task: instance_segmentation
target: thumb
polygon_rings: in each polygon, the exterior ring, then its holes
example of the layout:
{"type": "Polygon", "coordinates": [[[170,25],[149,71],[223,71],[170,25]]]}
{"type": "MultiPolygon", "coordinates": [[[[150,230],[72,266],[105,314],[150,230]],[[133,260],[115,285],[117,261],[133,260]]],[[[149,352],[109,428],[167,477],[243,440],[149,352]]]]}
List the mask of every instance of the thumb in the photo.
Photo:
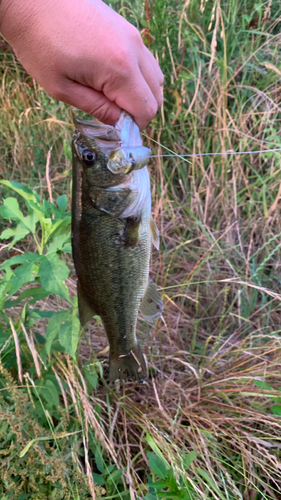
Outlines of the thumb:
{"type": "Polygon", "coordinates": [[[106,124],[113,125],[117,122],[120,116],[121,110],[116,104],[108,99],[103,93],[81,84],[74,81],[68,81],[68,83],[63,86],[63,88],[49,93],[56,99],[62,101],[79,109],[93,116],[93,117],[106,124]]]}

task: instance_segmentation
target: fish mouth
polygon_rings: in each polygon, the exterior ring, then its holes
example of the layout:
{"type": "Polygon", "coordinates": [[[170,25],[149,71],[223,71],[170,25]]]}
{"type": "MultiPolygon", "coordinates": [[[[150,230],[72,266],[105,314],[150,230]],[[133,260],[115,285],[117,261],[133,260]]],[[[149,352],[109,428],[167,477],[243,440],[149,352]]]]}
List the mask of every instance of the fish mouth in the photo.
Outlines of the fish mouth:
{"type": "Polygon", "coordinates": [[[94,141],[102,153],[107,154],[114,150],[131,147],[142,147],[142,141],[139,128],[131,116],[126,112],[122,110],[120,117],[116,124],[113,126],[104,124],[95,119],[89,121],[74,117],[74,123],[77,132],[94,141]]]}
{"type": "Polygon", "coordinates": [[[87,137],[94,140],[99,139],[106,141],[120,141],[121,137],[118,129],[114,126],[104,124],[95,119],[90,121],[81,119],[77,117],[74,117],[74,124],[77,130],[81,133],[87,137]]]}
{"type": "Polygon", "coordinates": [[[107,167],[111,173],[116,174],[122,173],[127,174],[134,170],[143,169],[146,165],[151,153],[150,149],[143,146],[139,128],[131,116],[123,110],[118,121],[114,126],[104,124],[95,119],[90,121],[74,118],[74,123],[76,127],[76,132],[93,141],[95,145],[100,152],[108,157],[107,167]]]}
{"type": "Polygon", "coordinates": [[[76,129],[76,133],[80,134],[85,137],[93,141],[96,147],[100,150],[102,154],[109,155],[113,151],[119,149],[121,145],[121,140],[119,131],[113,126],[103,124],[97,120],[94,119],[90,121],[81,119],[76,117],[74,119],[74,124],[76,129]]]}

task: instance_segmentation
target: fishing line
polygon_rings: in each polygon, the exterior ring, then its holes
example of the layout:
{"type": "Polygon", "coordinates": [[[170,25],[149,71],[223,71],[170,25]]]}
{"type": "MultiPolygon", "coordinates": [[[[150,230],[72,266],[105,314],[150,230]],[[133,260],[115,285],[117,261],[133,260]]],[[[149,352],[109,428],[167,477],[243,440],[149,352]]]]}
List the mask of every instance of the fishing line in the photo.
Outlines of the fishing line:
{"type": "Polygon", "coordinates": [[[150,158],[163,157],[173,157],[175,156],[180,158],[187,157],[192,157],[213,156],[218,156],[233,155],[252,154],[256,154],[281,151],[281,148],[277,148],[275,149],[260,150],[248,151],[242,151],[236,152],[232,151],[228,152],[206,153],[190,154],[184,154],[182,155],[174,153],[174,154],[155,155],[151,155],[150,158]]]}

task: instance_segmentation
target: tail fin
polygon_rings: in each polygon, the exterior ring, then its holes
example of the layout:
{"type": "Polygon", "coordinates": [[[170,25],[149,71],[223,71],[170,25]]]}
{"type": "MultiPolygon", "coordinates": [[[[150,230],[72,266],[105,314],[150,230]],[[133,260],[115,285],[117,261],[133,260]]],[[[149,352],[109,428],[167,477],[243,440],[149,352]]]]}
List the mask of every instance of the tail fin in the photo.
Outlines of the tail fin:
{"type": "Polygon", "coordinates": [[[126,380],[135,379],[138,381],[144,380],[147,376],[147,363],[145,357],[142,352],[139,345],[137,343],[126,355],[122,355],[115,359],[110,356],[109,363],[109,376],[112,381],[119,379],[120,380],[126,380]]]}

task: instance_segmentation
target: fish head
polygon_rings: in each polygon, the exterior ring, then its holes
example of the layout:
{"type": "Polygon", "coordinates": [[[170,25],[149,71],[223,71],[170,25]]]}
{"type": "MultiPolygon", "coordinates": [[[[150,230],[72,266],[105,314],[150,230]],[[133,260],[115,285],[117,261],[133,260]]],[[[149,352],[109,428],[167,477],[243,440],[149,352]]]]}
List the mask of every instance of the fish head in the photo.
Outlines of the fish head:
{"type": "Polygon", "coordinates": [[[83,169],[83,173],[89,185],[93,185],[103,187],[111,187],[125,182],[127,177],[133,170],[137,170],[145,167],[151,153],[150,149],[142,146],[142,141],[138,127],[131,116],[122,110],[120,118],[115,126],[105,125],[96,120],[90,121],[86,121],[76,118],[74,121],[76,129],[73,139],[74,157],[79,162],[83,169]]]}

